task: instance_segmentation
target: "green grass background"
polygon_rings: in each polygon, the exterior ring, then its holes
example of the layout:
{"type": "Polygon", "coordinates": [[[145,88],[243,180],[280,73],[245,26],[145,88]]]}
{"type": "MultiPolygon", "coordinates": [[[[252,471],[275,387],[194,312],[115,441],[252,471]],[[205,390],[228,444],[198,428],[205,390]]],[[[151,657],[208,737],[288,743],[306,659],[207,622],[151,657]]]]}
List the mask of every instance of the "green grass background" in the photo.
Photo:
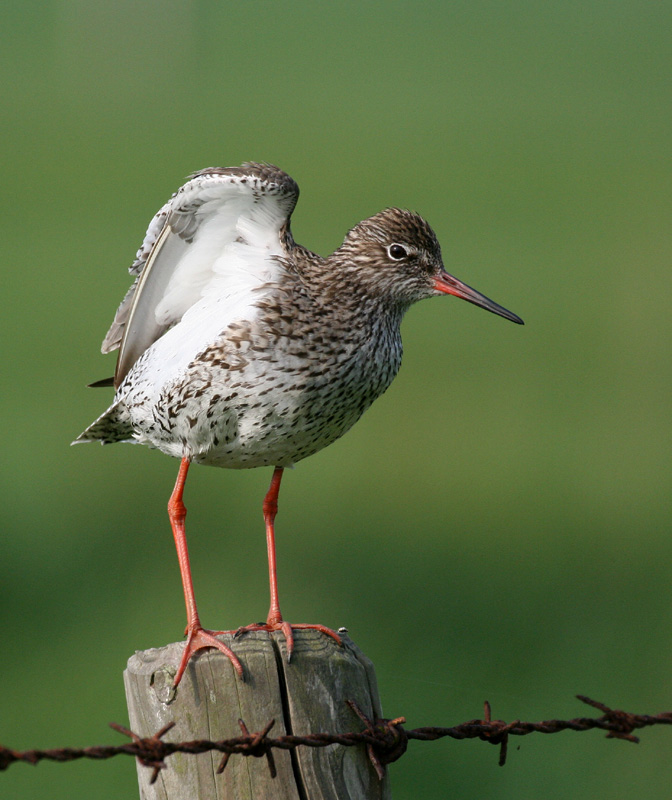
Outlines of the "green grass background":
{"type": "MultiPolygon", "coordinates": [[[[627,710],[652,713],[672,709],[670,441],[672,14],[669,4],[643,1],[296,2],[8,0],[0,11],[2,124],[2,481],[0,605],[2,632],[0,741],[17,749],[120,742],[106,722],[127,720],[120,672],[133,651],[178,640],[184,625],[183,599],[165,507],[178,463],[141,447],[67,447],[71,439],[105,408],[110,394],[84,386],[113,372],[114,357],[101,357],[98,346],[129,281],[126,270],[153,214],[193,169],[254,159],[275,162],[297,179],[303,193],[293,221],[296,240],[323,254],[338,246],[350,225],[390,204],[413,208],[427,217],[440,237],[448,270],[526,319],[525,329],[448,297],[414,306],[404,322],[405,361],[396,383],[349,435],[286,475],[278,524],[281,595],[286,618],[346,627],[376,665],[386,715],[406,715],[410,726],[455,724],[479,716],[486,697],[500,719],[566,718],[591,712],[572,698],[578,691],[627,710]]],[[[495,750],[480,742],[415,743],[390,770],[394,797],[399,798],[669,798],[671,731],[647,730],[639,747],[591,733],[517,739],[502,770],[495,750]]],[[[271,470],[242,472],[194,469],[185,494],[196,588],[205,625],[234,627],[267,613],[265,548],[260,510],[271,470]]],[[[16,765],[0,775],[1,798],[133,798],[137,791],[131,759],[99,763],[16,765]]]]}

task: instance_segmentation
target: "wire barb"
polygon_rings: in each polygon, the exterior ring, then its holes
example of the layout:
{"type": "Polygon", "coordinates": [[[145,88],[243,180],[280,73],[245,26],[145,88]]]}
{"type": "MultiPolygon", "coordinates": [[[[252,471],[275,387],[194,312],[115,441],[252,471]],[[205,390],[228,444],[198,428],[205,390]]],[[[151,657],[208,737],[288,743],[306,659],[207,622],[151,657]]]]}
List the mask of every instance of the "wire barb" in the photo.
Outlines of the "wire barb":
{"type": "Polygon", "coordinates": [[[137,759],[142,765],[153,769],[153,773],[150,781],[151,785],[155,783],[161,770],[166,766],[165,762],[166,752],[166,745],[161,738],[177,724],[171,721],[164,726],[151,737],[141,738],[131,730],[117,723],[110,723],[110,727],[122,734],[132,739],[133,743],[138,747],[137,759]]]}
{"type": "Polygon", "coordinates": [[[407,721],[403,716],[391,720],[385,719],[370,720],[353,700],[345,700],[348,705],[366,726],[364,733],[371,736],[372,741],[366,743],[368,756],[381,782],[385,775],[385,766],[401,757],[405,753],[408,743],[408,737],[402,725],[407,721]]]}
{"type": "Polygon", "coordinates": [[[509,733],[521,723],[518,719],[508,724],[501,720],[492,720],[491,715],[491,706],[487,699],[484,703],[484,718],[481,723],[489,728],[479,735],[480,739],[488,742],[493,745],[500,745],[499,766],[505,766],[508,750],[508,741],[509,733]]]}
{"type": "Polygon", "coordinates": [[[610,708],[604,704],[589,698],[583,695],[577,695],[577,699],[603,712],[604,719],[609,722],[611,726],[606,738],[616,738],[626,740],[635,743],[639,743],[639,737],[632,735],[632,731],[639,727],[637,724],[637,716],[624,711],[616,710],[610,708]]]}

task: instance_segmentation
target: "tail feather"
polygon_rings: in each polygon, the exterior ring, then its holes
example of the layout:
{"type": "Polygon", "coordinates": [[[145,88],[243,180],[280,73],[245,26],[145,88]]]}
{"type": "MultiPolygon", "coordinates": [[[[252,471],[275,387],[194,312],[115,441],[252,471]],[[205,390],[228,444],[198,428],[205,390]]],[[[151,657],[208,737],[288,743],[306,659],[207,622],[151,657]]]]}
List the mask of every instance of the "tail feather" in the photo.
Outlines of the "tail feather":
{"type": "Polygon", "coordinates": [[[125,408],[119,403],[115,403],[79,435],[71,444],[75,444],[93,441],[98,441],[102,444],[107,444],[121,442],[136,442],[125,408]]]}

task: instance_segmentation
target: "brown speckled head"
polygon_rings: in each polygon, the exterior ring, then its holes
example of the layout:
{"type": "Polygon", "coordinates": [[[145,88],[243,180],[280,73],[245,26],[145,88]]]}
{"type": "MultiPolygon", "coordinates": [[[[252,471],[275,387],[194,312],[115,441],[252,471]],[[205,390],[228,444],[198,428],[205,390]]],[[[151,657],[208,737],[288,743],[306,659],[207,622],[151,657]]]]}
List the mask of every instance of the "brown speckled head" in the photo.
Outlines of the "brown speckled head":
{"type": "Polygon", "coordinates": [[[339,264],[361,285],[362,290],[393,303],[408,306],[416,301],[436,294],[432,280],[443,271],[440,245],[434,232],[426,221],[416,213],[396,208],[388,208],[354,226],[347,234],[343,244],[327,261],[337,269],[339,264]]]}
{"type": "Polygon", "coordinates": [[[354,286],[365,299],[377,299],[384,305],[404,310],[418,300],[442,294],[451,294],[520,324],[523,320],[447,273],[443,265],[440,246],[434,231],[421,216],[411,211],[395,208],[388,208],[354,226],[347,234],[343,244],[327,261],[328,267],[345,276],[348,283],[354,286]]]}

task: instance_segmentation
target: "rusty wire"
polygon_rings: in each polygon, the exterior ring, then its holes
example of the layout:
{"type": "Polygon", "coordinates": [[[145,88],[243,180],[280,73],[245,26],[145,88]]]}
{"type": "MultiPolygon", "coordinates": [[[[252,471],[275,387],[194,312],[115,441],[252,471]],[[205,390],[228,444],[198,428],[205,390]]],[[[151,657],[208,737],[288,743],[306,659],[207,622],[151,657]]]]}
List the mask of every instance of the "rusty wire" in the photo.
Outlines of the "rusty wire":
{"type": "Polygon", "coordinates": [[[476,719],[451,727],[424,727],[408,730],[404,729],[405,717],[370,720],[353,701],[346,701],[365,726],[363,731],[338,734],[315,733],[302,736],[284,735],[274,738],[268,736],[274,724],[272,719],[261,731],[250,733],[243,721],[239,720],[242,736],[219,741],[198,740],[175,743],[163,741],[163,737],[176,723],[170,723],[150,737],[141,737],[121,725],[112,723],[111,727],[130,738],[131,742],[115,746],[18,751],[0,746],[0,770],[6,770],[11,763],[22,762],[36,764],[43,760],[62,762],[84,758],[102,760],[122,754],[134,756],[143,765],[153,770],[152,783],[156,780],[168,757],[175,753],[196,754],[213,751],[223,753],[218,772],[223,772],[231,755],[265,757],[272,777],[276,774],[273,749],[292,750],[298,747],[324,747],[334,744],[346,746],[365,745],[370,759],[379,777],[383,778],[386,764],[395,761],[405,753],[409,740],[430,741],[448,737],[460,740],[477,738],[500,747],[499,765],[505,764],[509,737],[538,733],[551,734],[566,730],[583,731],[598,729],[607,731],[607,738],[617,738],[636,743],[640,740],[633,735],[633,731],[656,725],[672,725],[672,711],[653,715],[641,715],[617,710],[579,694],[577,699],[603,712],[599,718],[581,717],[568,720],[550,720],[533,723],[516,720],[509,723],[491,718],[490,705],[486,700],[483,719],[476,719]]]}

